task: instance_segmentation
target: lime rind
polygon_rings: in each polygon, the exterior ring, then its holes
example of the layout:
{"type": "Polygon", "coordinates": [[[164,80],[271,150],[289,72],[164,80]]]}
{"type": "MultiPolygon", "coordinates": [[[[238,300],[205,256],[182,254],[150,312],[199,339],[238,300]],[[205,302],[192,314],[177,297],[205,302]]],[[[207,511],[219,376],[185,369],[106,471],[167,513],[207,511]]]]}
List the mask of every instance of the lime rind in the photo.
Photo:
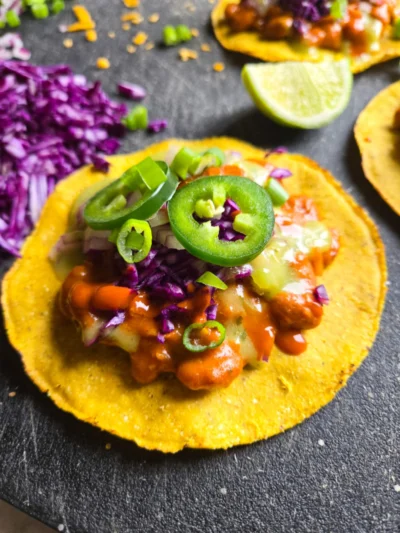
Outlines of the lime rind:
{"type": "Polygon", "coordinates": [[[256,105],[262,113],[281,125],[304,129],[315,129],[327,125],[340,115],[349,103],[353,84],[353,77],[348,58],[338,61],[327,61],[318,63],[294,62],[263,64],[246,64],[242,71],[242,79],[245,87],[256,105]]]}

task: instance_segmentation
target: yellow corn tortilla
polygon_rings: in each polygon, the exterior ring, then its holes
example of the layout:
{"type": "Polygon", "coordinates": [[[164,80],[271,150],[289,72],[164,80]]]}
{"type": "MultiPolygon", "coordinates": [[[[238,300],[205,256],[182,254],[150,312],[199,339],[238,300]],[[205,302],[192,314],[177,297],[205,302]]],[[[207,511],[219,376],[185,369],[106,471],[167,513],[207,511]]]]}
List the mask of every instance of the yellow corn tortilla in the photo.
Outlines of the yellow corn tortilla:
{"type": "Polygon", "coordinates": [[[382,197],[396,213],[400,215],[400,132],[393,129],[394,116],[400,105],[400,81],[389,86],[372,99],[359,116],[354,129],[355,136],[362,158],[362,166],[366,177],[382,197]]]}
{"type": "MultiPolygon", "coordinates": [[[[56,304],[60,284],[47,257],[51,248],[67,228],[69,211],[74,201],[83,189],[104,177],[86,166],[59,184],[47,202],[37,226],[23,248],[23,258],[16,261],[4,279],[2,297],[6,326],[11,343],[21,355],[27,373],[42,391],[47,393],[60,408],[85,421],[146,448],[175,453],[185,447],[214,449],[249,443],[275,435],[301,422],[329,402],[366,357],[377,332],[385,294],[386,267],[383,244],[372,221],[343,190],[329,173],[307,158],[297,155],[276,154],[270,157],[277,166],[289,168],[294,176],[285,182],[291,194],[303,193],[314,198],[327,224],[338,229],[343,243],[339,254],[322,278],[331,298],[331,304],[326,306],[322,323],[317,329],[306,332],[309,348],[301,357],[286,356],[274,348],[269,362],[254,369],[247,368],[228,388],[209,392],[194,392],[187,389],[174,377],[166,376],[147,386],[138,386],[130,376],[129,355],[119,349],[101,345],[90,348],[84,348],[74,325],[61,315],[56,304]]],[[[111,176],[117,178],[129,167],[147,156],[162,157],[170,147],[187,146],[195,150],[205,150],[212,146],[241,152],[244,157],[263,157],[264,151],[231,138],[212,138],[199,141],[170,140],[152,146],[140,152],[111,158],[111,176]]]]}
{"type": "MultiPolygon", "coordinates": [[[[258,32],[253,31],[239,32],[232,32],[225,20],[225,9],[229,3],[240,3],[240,0],[220,0],[212,12],[212,23],[217,40],[225,49],[249,55],[268,62],[291,61],[310,61],[317,62],[325,60],[336,60],[344,58],[345,54],[317,48],[310,50],[305,47],[301,47],[286,40],[274,41],[269,41],[261,37],[258,32]]],[[[378,52],[350,58],[353,73],[359,73],[374,65],[400,56],[400,40],[385,38],[381,42],[381,47],[378,52]]]]}

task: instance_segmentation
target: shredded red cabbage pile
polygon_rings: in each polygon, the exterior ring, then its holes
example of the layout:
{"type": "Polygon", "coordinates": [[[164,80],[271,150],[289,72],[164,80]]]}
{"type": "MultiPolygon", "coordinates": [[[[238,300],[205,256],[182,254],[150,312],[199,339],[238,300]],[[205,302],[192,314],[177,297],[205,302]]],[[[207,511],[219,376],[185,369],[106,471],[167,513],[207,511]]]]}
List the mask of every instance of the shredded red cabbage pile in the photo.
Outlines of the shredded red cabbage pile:
{"type": "Polygon", "coordinates": [[[47,196],[51,193],[56,183],[84,164],[92,164],[103,172],[109,168],[104,156],[114,154],[120,146],[119,137],[123,136],[126,130],[121,121],[127,110],[124,105],[111,101],[101,88],[100,83],[89,84],[84,76],[74,74],[67,65],[35,66],[25,62],[3,61],[0,65],[0,248],[18,257],[21,245],[37,220],[47,196]]]}

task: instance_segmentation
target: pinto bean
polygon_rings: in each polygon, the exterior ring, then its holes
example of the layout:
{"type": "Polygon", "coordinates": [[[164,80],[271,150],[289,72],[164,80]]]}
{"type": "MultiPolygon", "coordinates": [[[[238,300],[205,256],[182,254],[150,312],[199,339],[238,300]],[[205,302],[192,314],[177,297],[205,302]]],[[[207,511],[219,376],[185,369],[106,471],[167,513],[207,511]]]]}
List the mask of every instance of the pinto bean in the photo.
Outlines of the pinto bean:
{"type": "Polygon", "coordinates": [[[285,39],[291,36],[292,32],[293,22],[293,17],[286,15],[283,15],[273,18],[266,22],[264,29],[263,34],[267,39],[272,40],[278,40],[285,39]]]}

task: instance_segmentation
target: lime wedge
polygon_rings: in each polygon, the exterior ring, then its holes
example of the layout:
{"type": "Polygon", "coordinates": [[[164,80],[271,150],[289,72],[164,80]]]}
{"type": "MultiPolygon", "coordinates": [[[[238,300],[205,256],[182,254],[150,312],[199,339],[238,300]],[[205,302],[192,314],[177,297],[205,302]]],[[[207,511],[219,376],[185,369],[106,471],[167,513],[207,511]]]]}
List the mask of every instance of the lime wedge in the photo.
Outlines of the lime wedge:
{"type": "Polygon", "coordinates": [[[350,62],[346,59],[336,61],[327,61],[318,63],[298,62],[247,64],[242,71],[242,80],[247,90],[260,111],[273,120],[285,126],[306,129],[319,128],[328,124],[343,112],[349,101],[353,83],[353,78],[350,67],[350,62]]]}

